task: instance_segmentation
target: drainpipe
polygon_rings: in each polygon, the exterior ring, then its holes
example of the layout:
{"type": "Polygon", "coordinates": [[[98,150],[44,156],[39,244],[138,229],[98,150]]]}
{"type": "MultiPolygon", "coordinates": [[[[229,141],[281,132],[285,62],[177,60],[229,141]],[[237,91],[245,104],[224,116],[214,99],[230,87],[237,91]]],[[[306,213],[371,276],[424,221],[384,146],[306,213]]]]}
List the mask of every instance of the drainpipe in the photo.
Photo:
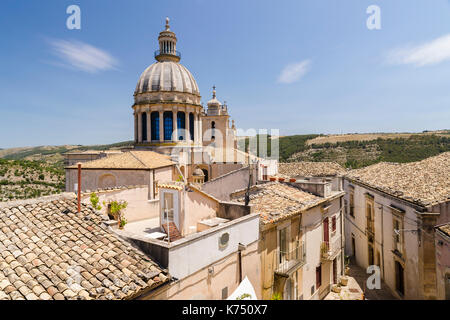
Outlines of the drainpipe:
{"type": "Polygon", "coordinates": [[[152,186],[153,194],[152,199],[156,199],[156,192],[155,177],[155,169],[153,169],[152,174],[153,172],[152,186]]]}
{"type": "Polygon", "coordinates": [[[243,282],[242,281],[242,251],[246,249],[246,246],[240,243],[239,242],[238,249],[238,256],[239,274],[239,283],[243,282]]]}
{"type": "Polygon", "coordinates": [[[78,213],[82,212],[81,211],[81,163],[79,163],[77,164],[78,168],[78,176],[77,197],[78,213]]]}

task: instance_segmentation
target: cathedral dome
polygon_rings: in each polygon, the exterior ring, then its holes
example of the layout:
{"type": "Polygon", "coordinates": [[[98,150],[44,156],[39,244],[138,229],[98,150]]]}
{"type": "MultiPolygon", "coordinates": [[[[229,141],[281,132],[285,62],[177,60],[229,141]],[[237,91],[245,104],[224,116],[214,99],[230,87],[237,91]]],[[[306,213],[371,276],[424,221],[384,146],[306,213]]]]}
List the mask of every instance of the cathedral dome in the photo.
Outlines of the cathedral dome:
{"type": "Polygon", "coordinates": [[[158,61],[147,68],[142,74],[138,82],[135,92],[135,94],[164,91],[172,91],[188,93],[196,95],[199,95],[199,91],[198,86],[194,78],[187,68],[177,62],[171,61],[158,61]]]}

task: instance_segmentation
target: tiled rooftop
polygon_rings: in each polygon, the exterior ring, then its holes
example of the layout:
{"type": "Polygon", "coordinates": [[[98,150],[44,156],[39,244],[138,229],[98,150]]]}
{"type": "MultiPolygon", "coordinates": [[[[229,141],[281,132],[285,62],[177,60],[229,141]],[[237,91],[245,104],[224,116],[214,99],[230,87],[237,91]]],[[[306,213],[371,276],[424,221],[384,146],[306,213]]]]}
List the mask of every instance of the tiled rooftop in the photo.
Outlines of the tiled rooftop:
{"type": "Polygon", "coordinates": [[[108,154],[114,154],[123,152],[120,150],[85,150],[83,151],[71,151],[64,153],[64,155],[68,155],[77,154],[77,155],[82,154],[99,154],[103,153],[108,154]]]}
{"type": "Polygon", "coordinates": [[[11,203],[3,203],[0,207],[0,299],[56,300],[65,299],[128,299],[159,286],[168,279],[167,274],[146,256],[102,225],[102,217],[98,215],[89,207],[82,205],[82,211],[78,215],[76,201],[73,196],[63,195],[11,203]]]}
{"type": "Polygon", "coordinates": [[[183,182],[179,181],[160,181],[162,182],[157,182],[156,186],[159,188],[172,189],[178,190],[182,190],[185,186],[185,185],[183,182]]]}
{"type": "MultiPolygon", "coordinates": [[[[151,169],[169,166],[175,164],[170,160],[170,156],[151,151],[129,151],[118,154],[114,154],[110,156],[95,160],[83,163],[82,165],[82,169],[151,169]]],[[[73,165],[67,168],[77,168],[77,165],[73,165]]]]}
{"type": "MultiPolygon", "coordinates": [[[[298,213],[300,211],[316,205],[324,200],[325,198],[319,197],[307,192],[303,191],[299,188],[291,184],[275,182],[270,182],[264,184],[253,186],[250,192],[250,205],[252,205],[252,211],[260,214],[262,223],[265,224],[272,223],[298,213]]],[[[245,202],[245,190],[241,190],[232,194],[231,197],[232,201],[245,202]]]]}
{"type": "Polygon", "coordinates": [[[278,172],[280,176],[293,177],[297,176],[308,177],[313,177],[334,176],[346,173],[346,169],[337,163],[333,162],[292,162],[290,163],[279,163],[278,172]]]}
{"type": "Polygon", "coordinates": [[[436,228],[448,236],[450,236],[450,222],[448,223],[447,223],[443,225],[437,226],[436,228]]]}
{"type": "Polygon", "coordinates": [[[423,206],[427,206],[438,203],[445,202],[450,200],[450,152],[446,152],[434,157],[428,158],[419,162],[405,163],[400,164],[396,163],[387,163],[383,162],[360,169],[350,171],[346,176],[351,179],[358,181],[397,197],[423,206]]]}

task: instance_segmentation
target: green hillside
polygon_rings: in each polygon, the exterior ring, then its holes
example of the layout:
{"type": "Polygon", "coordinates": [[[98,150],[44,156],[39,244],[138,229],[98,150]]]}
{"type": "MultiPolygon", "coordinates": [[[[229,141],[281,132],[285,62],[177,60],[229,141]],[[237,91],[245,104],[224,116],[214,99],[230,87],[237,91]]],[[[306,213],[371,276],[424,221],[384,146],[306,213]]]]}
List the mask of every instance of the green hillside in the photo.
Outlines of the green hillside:
{"type": "Polygon", "coordinates": [[[68,152],[92,150],[105,150],[116,149],[132,145],[132,141],[128,141],[105,145],[83,146],[65,145],[67,146],[43,146],[23,148],[4,149],[0,150],[0,201],[33,198],[52,194],[59,193],[65,190],[65,181],[64,160],[63,153],[68,152]]]}

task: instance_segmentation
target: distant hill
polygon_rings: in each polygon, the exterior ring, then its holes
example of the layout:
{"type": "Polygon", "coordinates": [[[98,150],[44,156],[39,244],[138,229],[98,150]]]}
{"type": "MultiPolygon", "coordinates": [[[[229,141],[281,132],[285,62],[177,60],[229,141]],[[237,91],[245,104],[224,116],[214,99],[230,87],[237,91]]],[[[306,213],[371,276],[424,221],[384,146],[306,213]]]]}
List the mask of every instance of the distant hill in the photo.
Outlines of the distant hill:
{"type": "Polygon", "coordinates": [[[63,165],[64,161],[63,153],[71,151],[102,150],[107,150],[116,149],[132,145],[133,141],[127,141],[105,145],[82,146],[80,145],[46,146],[0,149],[0,201],[32,198],[62,192],[65,188],[65,173],[63,165]]]}
{"type": "MultiPolygon", "coordinates": [[[[390,162],[407,162],[418,161],[450,150],[450,130],[442,130],[438,131],[428,131],[420,133],[386,133],[364,134],[326,135],[303,135],[283,136],[279,138],[279,162],[311,161],[320,162],[329,161],[336,162],[348,168],[357,168],[362,167],[383,161],[390,162]]],[[[270,139],[267,147],[270,149],[270,139]]],[[[245,144],[248,145],[248,137],[245,144]]]]}
{"type": "Polygon", "coordinates": [[[62,154],[68,152],[92,150],[103,150],[118,149],[124,147],[133,145],[133,141],[122,142],[104,145],[92,145],[88,146],[76,145],[48,146],[27,147],[6,149],[0,150],[0,158],[12,160],[24,160],[47,161],[53,163],[63,162],[63,158],[62,154]]]}

